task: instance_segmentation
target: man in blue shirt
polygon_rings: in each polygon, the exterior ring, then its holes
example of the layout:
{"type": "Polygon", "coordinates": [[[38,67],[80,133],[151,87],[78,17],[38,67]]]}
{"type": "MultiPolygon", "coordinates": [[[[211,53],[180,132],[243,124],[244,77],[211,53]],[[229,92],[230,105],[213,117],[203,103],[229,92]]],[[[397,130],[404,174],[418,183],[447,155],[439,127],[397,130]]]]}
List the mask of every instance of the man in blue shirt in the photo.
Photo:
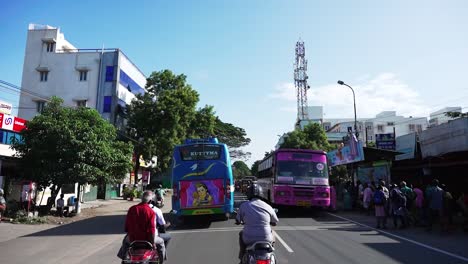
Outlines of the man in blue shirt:
{"type": "Polygon", "coordinates": [[[426,190],[426,198],[428,202],[429,212],[428,223],[427,230],[430,231],[432,230],[432,226],[435,220],[440,218],[442,216],[443,202],[444,191],[439,187],[439,182],[436,178],[432,182],[431,187],[426,190]]]}

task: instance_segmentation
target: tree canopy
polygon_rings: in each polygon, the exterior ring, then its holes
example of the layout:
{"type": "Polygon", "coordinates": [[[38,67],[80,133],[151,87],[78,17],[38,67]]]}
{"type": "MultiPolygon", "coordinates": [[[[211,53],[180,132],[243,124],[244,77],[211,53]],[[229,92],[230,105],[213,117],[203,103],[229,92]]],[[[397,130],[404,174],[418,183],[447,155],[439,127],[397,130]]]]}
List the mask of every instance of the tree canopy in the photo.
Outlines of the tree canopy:
{"type": "Polygon", "coordinates": [[[331,146],[327,140],[326,133],[320,125],[316,123],[312,123],[307,125],[301,130],[300,129],[290,132],[285,136],[283,144],[280,145],[280,148],[288,148],[305,149],[322,150],[327,151],[331,149],[331,146]]]}
{"type": "MultiPolygon", "coordinates": [[[[135,99],[127,109],[127,132],[135,146],[135,153],[138,158],[141,154],[145,160],[150,160],[154,156],[158,157],[158,172],[165,172],[170,166],[170,162],[174,146],[183,142],[184,138],[204,138],[214,135],[222,142],[227,144],[231,148],[239,148],[246,145],[250,142],[243,129],[230,124],[224,123],[215,115],[214,107],[209,105],[196,109],[199,101],[199,94],[186,81],[186,76],[182,74],[178,75],[169,70],[163,70],[152,73],[148,79],[146,87],[148,92],[142,95],[137,95],[135,99]]],[[[134,171],[138,171],[139,164],[137,162],[134,171]]],[[[242,153],[232,158],[246,153],[242,153]]]]}
{"type": "Polygon", "coordinates": [[[116,129],[109,122],[102,118],[96,110],[83,107],[76,108],[64,107],[62,98],[53,97],[45,107],[43,112],[27,123],[27,128],[20,133],[23,140],[14,140],[12,146],[16,151],[23,169],[24,177],[37,183],[39,188],[52,187],[52,196],[56,196],[62,185],[76,183],[83,184],[114,183],[122,180],[131,168],[132,145],[116,140],[116,129]]]}
{"type": "Polygon", "coordinates": [[[233,166],[233,170],[234,178],[238,179],[243,177],[246,176],[251,176],[252,174],[250,170],[246,164],[242,161],[235,161],[232,166],[233,166]]]}

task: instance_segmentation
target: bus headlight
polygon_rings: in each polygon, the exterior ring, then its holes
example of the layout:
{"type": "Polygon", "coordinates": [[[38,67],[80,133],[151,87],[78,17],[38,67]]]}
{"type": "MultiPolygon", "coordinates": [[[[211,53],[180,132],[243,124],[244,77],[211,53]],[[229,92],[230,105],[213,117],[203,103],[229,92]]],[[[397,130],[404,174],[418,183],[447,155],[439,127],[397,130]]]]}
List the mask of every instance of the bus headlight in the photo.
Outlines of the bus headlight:
{"type": "Polygon", "coordinates": [[[329,197],[329,193],[325,192],[323,193],[322,194],[323,199],[324,198],[328,198],[329,197]]]}

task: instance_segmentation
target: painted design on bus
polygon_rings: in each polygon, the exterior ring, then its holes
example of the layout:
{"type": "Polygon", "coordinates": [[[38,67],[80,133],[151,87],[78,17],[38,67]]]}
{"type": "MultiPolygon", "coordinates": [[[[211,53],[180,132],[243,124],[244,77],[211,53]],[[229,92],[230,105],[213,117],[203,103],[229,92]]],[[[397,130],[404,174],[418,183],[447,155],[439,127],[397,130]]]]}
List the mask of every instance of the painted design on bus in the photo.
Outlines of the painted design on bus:
{"type": "Polygon", "coordinates": [[[182,178],[186,178],[192,176],[202,176],[207,174],[215,164],[214,162],[213,164],[209,165],[207,169],[203,171],[199,172],[195,172],[189,173],[183,176],[182,178]]]}
{"type": "Polygon", "coordinates": [[[192,181],[180,181],[180,194],[181,204],[183,208],[202,207],[219,206],[224,204],[224,194],[223,179],[212,179],[214,180],[192,181]]]}

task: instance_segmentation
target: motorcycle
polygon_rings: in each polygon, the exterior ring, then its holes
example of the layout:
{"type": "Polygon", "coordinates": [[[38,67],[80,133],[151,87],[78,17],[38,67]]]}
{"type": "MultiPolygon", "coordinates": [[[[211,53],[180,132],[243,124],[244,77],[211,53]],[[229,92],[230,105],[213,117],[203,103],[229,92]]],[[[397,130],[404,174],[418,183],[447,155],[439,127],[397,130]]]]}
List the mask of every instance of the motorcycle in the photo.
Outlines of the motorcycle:
{"type": "MultiPolygon", "coordinates": [[[[276,256],[274,252],[274,243],[267,241],[258,241],[246,247],[246,251],[242,258],[241,263],[244,264],[276,264],[276,256]]],[[[236,221],[236,225],[243,224],[236,221]]],[[[271,223],[272,226],[276,226],[276,223],[271,223]]]]}
{"type": "Polygon", "coordinates": [[[147,241],[133,241],[130,245],[127,252],[128,256],[126,259],[122,260],[121,264],[160,264],[159,254],[156,248],[152,244],[147,241]]]}

